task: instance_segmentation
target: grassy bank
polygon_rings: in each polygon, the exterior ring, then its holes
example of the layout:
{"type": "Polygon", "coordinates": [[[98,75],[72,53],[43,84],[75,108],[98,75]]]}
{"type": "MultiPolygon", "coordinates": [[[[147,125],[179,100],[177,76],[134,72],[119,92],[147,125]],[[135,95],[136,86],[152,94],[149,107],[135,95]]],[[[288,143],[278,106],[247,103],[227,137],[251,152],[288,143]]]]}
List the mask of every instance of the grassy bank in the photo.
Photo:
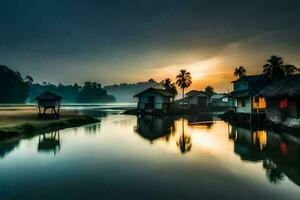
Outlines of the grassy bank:
{"type": "Polygon", "coordinates": [[[90,116],[86,116],[84,115],[82,116],[71,116],[53,120],[35,120],[22,122],[11,124],[6,125],[4,124],[0,125],[0,137],[7,137],[21,135],[25,135],[36,134],[42,132],[55,130],[60,129],[75,127],[88,124],[99,122],[97,119],[90,116]]]}

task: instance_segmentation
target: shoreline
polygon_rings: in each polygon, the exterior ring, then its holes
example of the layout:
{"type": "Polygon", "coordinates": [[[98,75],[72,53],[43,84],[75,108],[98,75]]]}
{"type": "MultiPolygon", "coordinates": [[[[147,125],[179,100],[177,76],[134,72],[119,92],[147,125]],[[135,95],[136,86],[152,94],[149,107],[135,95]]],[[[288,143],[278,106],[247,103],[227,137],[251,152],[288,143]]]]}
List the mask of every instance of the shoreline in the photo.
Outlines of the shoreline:
{"type": "Polygon", "coordinates": [[[55,130],[60,130],[68,128],[76,127],[89,124],[100,122],[101,121],[91,116],[85,115],[80,115],[82,116],[77,116],[67,117],[62,119],[48,120],[41,120],[24,122],[13,124],[8,125],[0,126],[0,138],[1,138],[26,135],[36,135],[42,132],[49,132],[55,130]]]}
{"type": "Polygon", "coordinates": [[[283,132],[287,133],[291,135],[299,136],[298,132],[300,131],[300,127],[298,126],[287,126],[283,123],[276,123],[267,119],[268,118],[259,119],[259,117],[255,115],[253,115],[252,122],[250,122],[248,115],[243,115],[237,114],[233,112],[226,112],[225,114],[219,115],[220,119],[230,124],[235,126],[245,128],[249,128],[251,125],[251,128],[255,130],[262,129],[268,129],[273,130],[279,132],[283,132]]]}
{"type": "MultiPolygon", "coordinates": [[[[162,116],[163,115],[167,116],[178,115],[216,115],[218,116],[224,114],[227,110],[228,112],[229,108],[221,108],[219,109],[209,109],[204,111],[200,111],[196,112],[189,109],[174,109],[167,112],[169,113],[164,114],[161,112],[146,113],[142,115],[162,116]]],[[[127,109],[121,114],[130,115],[139,115],[137,108],[129,108],[131,109],[127,109]]]]}
{"type": "Polygon", "coordinates": [[[46,132],[54,130],[69,128],[90,124],[99,122],[100,120],[96,119],[96,118],[89,115],[80,115],[77,111],[63,110],[61,112],[60,118],[56,119],[41,120],[37,120],[37,108],[32,108],[24,109],[20,108],[22,109],[2,110],[0,108],[0,138],[16,136],[29,135],[35,135],[41,132],[46,132]]]}

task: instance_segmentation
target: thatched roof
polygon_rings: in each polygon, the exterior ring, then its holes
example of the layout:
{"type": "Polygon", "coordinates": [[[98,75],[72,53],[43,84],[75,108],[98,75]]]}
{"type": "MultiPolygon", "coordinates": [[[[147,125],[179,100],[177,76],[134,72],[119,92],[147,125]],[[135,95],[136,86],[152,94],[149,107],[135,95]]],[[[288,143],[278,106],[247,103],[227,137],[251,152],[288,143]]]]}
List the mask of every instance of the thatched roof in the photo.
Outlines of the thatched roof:
{"type": "Polygon", "coordinates": [[[285,97],[300,97],[300,74],[296,75],[290,76],[282,80],[272,84],[262,90],[259,94],[261,96],[268,97],[266,98],[285,97]]]}
{"type": "Polygon", "coordinates": [[[60,101],[63,97],[60,96],[53,93],[49,91],[46,92],[36,97],[34,100],[39,101],[60,101]]]}
{"type": "Polygon", "coordinates": [[[245,81],[249,82],[254,83],[267,80],[269,79],[266,75],[262,74],[257,74],[259,75],[246,75],[241,77],[236,80],[231,82],[232,83],[243,81],[245,81]]]}
{"type": "Polygon", "coordinates": [[[221,93],[217,93],[213,95],[209,98],[214,99],[220,99],[228,96],[226,95],[228,94],[221,93]]]}
{"type": "Polygon", "coordinates": [[[202,91],[194,90],[192,90],[187,93],[186,94],[187,97],[192,97],[197,95],[198,96],[203,96],[207,97],[209,95],[206,95],[206,93],[202,91]]]}
{"type": "Polygon", "coordinates": [[[138,97],[144,94],[149,93],[153,93],[163,96],[168,97],[172,97],[173,95],[167,91],[166,90],[154,88],[151,87],[135,95],[134,96],[134,97],[138,97]]]}
{"type": "Polygon", "coordinates": [[[242,77],[237,80],[232,82],[233,83],[244,81],[248,82],[248,89],[244,90],[239,90],[231,92],[230,96],[232,97],[239,98],[249,96],[255,96],[259,94],[259,92],[269,85],[273,83],[272,80],[263,74],[258,74],[260,75],[254,75],[246,76],[242,77]]]}

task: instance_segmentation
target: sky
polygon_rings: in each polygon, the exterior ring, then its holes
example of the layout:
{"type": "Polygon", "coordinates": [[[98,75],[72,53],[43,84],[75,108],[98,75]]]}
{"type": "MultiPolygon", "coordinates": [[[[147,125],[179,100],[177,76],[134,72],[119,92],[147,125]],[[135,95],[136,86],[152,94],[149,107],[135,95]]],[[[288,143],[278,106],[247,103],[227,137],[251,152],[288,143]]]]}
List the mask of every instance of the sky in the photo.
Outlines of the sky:
{"type": "Polygon", "coordinates": [[[262,66],[271,55],[280,55],[286,63],[300,66],[300,0],[292,0],[177,0],[69,0],[0,0],[0,64],[6,65],[15,70],[20,71],[22,75],[31,75],[36,82],[71,83],[82,83],[86,81],[97,81],[105,85],[126,82],[130,83],[147,80],[152,78],[158,81],[167,78],[175,79],[176,75],[180,69],[186,69],[192,73],[193,83],[191,89],[202,89],[211,84],[217,91],[226,91],[231,88],[230,82],[234,79],[232,74],[235,67],[244,66],[249,74],[261,73],[262,66]]]}

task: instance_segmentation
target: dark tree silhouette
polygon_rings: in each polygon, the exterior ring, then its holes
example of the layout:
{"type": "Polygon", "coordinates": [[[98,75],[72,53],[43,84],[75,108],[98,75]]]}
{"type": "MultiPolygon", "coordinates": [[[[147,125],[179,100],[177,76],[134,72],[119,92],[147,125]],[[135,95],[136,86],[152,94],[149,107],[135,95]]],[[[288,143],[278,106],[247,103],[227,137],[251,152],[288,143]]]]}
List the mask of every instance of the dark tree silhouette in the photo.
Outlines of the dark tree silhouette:
{"type": "Polygon", "coordinates": [[[184,98],[184,90],[190,86],[192,82],[191,74],[185,70],[180,70],[180,72],[177,76],[176,79],[176,83],[182,90],[182,101],[184,98]]]}
{"type": "Polygon", "coordinates": [[[28,95],[29,91],[29,84],[25,82],[24,81],[20,73],[14,71],[3,65],[0,65],[0,103],[24,103],[28,95]]]}
{"type": "Polygon", "coordinates": [[[105,86],[104,89],[108,91],[108,92],[116,97],[118,101],[127,102],[135,102],[135,99],[132,97],[136,94],[140,92],[149,88],[149,87],[158,88],[162,87],[162,83],[156,81],[152,79],[149,80],[149,81],[133,83],[124,83],[105,86]]]}
{"type": "Polygon", "coordinates": [[[66,103],[83,103],[81,102],[87,103],[91,102],[92,103],[99,103],[114,102],[115,100],[114,96],[108,94],[106,90],[102,88],[100,83],[96,83],[86,82],[84,86],[81,86],[76,83],[72,85],[65,85],[61,83],[56,86],[56,85],[49,83],[43,85],[36,83],[37,84],[32,84],[30,85],[29,102],[35,102],[33,99],[37,96],[44,92],[49,91],[50,91],[58,95],[63,96],[63,102],[66,103]]]}
{"type": "Polygon", "coordinates": [[[281,57],[275,56],[271,56],[271,58],[267,60],[268,63],[264,65],[263,66],[263,70],[264,74],[273,79],[274,80],[278,80],[284,77],[285,73],[284,68],[284,63],[281,57]]]}
{"type": "Polygon", "coordinates": [[[102,88],[100,83],[94,82],[85,82],[84,85],[83,89],[79,92],[78,96],[78,100],[79,102],[88,103],[107,102],[113,102],[115,101],[115,97],[106,93],[108,92],[102,88]]]}
{"type": "Polygon", "coordinates": [[[31,84],[35,81],[34,80],[31,76],[27,75],[25,78],[26,82],[30,84],[31,84]]]}
{"type": "Polygon", "coordinates": [[[206,96],[207,95],[210,97],[215,94],[214,89],[212,86],[207,86],[205,89],[206,96]]]}
{"type": "Polygon", "coordinates": [[[162,86],[163,86],[165,90],[172,94],[172,100],[173,102],[175,97],[178,93],[176,87],[177,86],[173,83],[171,81],[168,77],[167,79],[166,79],[162,82],[162,86]]]}
{"type": "Polygon", "coordinates": [[[242,66],[238,66],[240,67],[236,67],[234,70],[234,74],[233,72],[234,76],[238,77],[242,77],[246,76],[246,69],[242,66]]]}
{"type": "Polygon", "coordinates": [[[288,65],[284,65],[285,76],[286,75],[287,76],[299,73],[300,71],[300,69],[294,65],[286,64],[288,65]]]}

